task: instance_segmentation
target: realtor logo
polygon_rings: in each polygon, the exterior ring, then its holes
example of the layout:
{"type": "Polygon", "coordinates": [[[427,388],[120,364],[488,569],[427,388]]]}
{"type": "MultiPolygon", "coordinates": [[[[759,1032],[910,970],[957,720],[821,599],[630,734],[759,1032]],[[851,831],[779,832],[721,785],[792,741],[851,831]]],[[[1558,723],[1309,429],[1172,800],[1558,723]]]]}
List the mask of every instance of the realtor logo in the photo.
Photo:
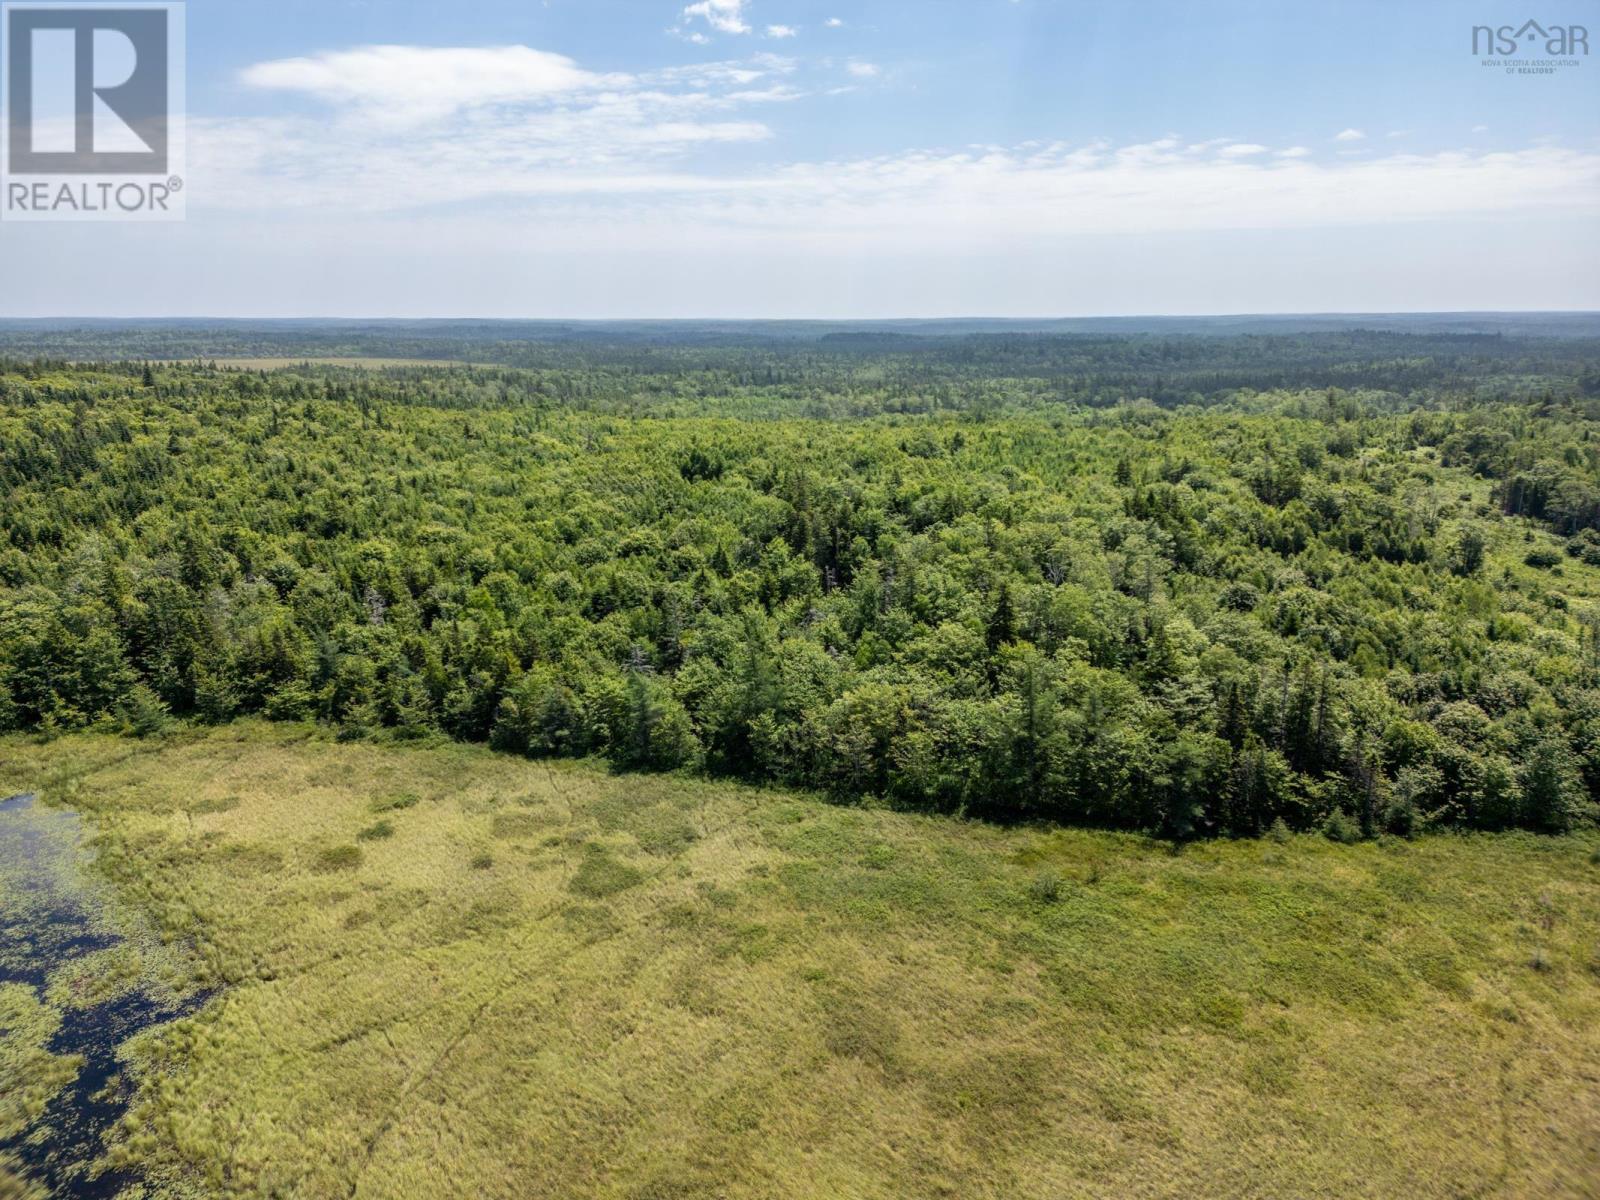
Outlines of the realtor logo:
{"type": "Polygon", "coordinates": [[[183,7],[181,3],[82,4],[9,2],[0,7],[4,76],[0,164],[0,218],[11,220],[174,219],[183,216],[183,7]]]}

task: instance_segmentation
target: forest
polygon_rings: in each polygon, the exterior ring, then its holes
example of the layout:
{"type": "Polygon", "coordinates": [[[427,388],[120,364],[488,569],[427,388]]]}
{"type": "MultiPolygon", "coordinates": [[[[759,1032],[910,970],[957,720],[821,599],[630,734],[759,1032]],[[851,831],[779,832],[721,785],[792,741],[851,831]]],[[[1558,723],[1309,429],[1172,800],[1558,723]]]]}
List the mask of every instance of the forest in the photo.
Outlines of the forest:
{"type": "Polygon", "coordinates": [[[1592,821],[1600,791],[1600,339],[1364,330],[1235,335],[828,332],[791,339],[584,337],[518,342],[313,333],[230,334],[194,358],[196,332],[144,330],[106,340],[126,361],[89,362],[66,334],[0,337],[0,684],[0,731],[154,733],[177,721],[219,725],[244,716],[329,725],[348,743],[446,737],[532,758],[602,758],[618,771],[680,772],[800,789],[907,810],[1142,831],[1175,841],[1317,830],[1339,841],[1440,829],[1565,831],[1592,821]],[[314,364],[334,351],[441,365],[314,364]],[[230,363],[229,353],[283,356],[283,365],[230,363]]]}

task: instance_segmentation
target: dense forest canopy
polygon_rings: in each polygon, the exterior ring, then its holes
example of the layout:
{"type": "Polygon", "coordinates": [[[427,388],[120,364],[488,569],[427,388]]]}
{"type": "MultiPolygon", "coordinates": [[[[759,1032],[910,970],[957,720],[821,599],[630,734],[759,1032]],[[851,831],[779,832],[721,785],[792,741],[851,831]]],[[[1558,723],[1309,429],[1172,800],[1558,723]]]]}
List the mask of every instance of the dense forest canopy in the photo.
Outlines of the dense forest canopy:
{"type": "Polygon", "coordinates": [[[245,714],[336,723],[348,738],[447,735],[533,756],[604,755],[623,769],[700,770],[934,810],[1145,829],[1175,838],[1259,834],[1277,821],[1349,837],[1432,827],[1562,829],[1591,818],[1600,782],[1600,341],[1481,333],[1351,331],[1234,336],[836,331],[785,341],[572,338],[527,342],[292,331],[214,333],[136,327],[118,332],[5,332],[0,346],[60,356],[0,358],[0,728],[57,730],[109,721],[148,731],[173,716],[216,722],[245,714]],[[213,361],[229,352],[462,360],[484,365],[247,369],[213,361]],[[88,364],[76,337],[147,360],[88,364]]]}

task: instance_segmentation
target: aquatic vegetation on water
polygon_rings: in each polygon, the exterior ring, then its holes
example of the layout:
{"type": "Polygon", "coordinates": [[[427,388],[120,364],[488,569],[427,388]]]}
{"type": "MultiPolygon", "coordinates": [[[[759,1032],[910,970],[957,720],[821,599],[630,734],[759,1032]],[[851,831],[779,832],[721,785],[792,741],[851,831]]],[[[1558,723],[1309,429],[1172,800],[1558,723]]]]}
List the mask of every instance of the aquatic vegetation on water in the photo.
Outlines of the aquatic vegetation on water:
{"type": "Polygon", "coordinates": [[[206,997],[183,993],[180,983],[186,971],[181,953],[160,943],[135,915],[117,909],[98,882],[83,872],[84,846],[78,817],[20,796],[0,804],[0,908],[4,937],[0,947],[0,1200],[48,1194],[89,1198],[117,1196],[135,1177],[103,1168],[104,1140],[126,1108],[131,1092],[126,1074],[130,1040],[143,1031],[193,1011],[206,997]]]}

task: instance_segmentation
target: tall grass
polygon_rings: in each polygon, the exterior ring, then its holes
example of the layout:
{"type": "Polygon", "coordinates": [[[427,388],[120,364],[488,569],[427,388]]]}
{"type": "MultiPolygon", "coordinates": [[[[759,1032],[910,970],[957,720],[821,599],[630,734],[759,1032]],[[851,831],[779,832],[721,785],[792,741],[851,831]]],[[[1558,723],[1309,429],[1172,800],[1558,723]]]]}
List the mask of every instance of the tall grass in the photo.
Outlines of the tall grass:
{"type": "Polygon", "coordinates": [[[96,829],[101,869],[179,945],[192,942],[195,974],[226,987],[202,1015],[135,1047],[141,1090],[113,1154],[194,1195],[606,1197],[1592,1196],[1600,1131],[1600,879],[1593,838],[1459,837],[1346,845],[1316,835],[1190,847],[1181,857],[1135,837],[996,827],[827,805],[802,797],[509,759],[471,748],[339,745],[304,730],[243,724],[130,755],[128,743],[93,736],[0,744],[0,786],[80,808],[96,829]]]}

